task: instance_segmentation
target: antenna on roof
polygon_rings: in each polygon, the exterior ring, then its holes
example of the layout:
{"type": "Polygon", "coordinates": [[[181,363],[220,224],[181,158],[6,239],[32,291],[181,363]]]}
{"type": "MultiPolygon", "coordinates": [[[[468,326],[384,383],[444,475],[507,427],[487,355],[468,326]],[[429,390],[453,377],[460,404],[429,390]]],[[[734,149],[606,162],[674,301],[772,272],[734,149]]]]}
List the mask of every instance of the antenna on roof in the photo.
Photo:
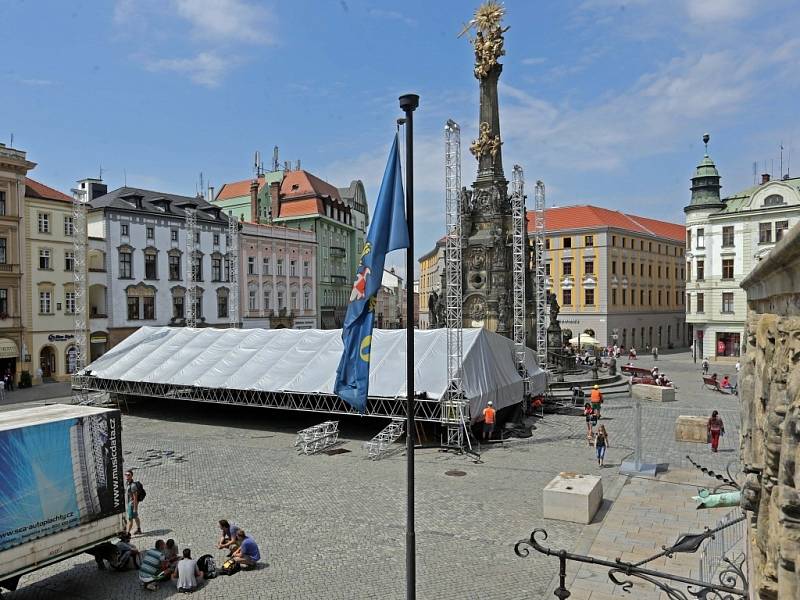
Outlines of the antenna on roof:
{"type": "Polygon", "coordinates": [[[782,141],[780,143],[780,176],[781,180],[784,176],[783,167],[783,153],[784,147],[782,141]]]}
{"type": "Polygon", "coordinates": [[[757,185],[757,172],[758,168],[757,165],[757,161],[753,161],[753,185],[757,185]]]}
{"type": "Polygon", "coordinates": [[[259,174],[260,154],[260,153],[257,149],[254,154],[254,178],[258,178],[259,174]]]}
{"type": "Polygon", "coordinates": [[[279,170],[279,148],[276,144],[273,149],[272,167],[272,171],[275,172],[279,170]]]}
{"type": "Polygon", "coordinates": [[[12,131],[10,134],[10,147],[13,148],[14,142],[14,134],[12,131]]]}
{"type": "Polygon", "coordinates": [[[284,161],[284,170],[287,171],[291,171],[291,162],[289,161],[284,161]]]}
{"type": "Polygon", "coordinates": [[[126,170],[127,169],[123,168],[124,182],[124,186],[127,187],[127,175],[126,170]]]}
{"type": "Polygon", "coordinates": [[[103,177],[103,173],[104,171],[102,165],[100,165],[99,170],[99,178],[102,182],[103,177]]]}
{"type": "Polygon", "coordinates": [[[200,197],[202,197],[203,191],[205,190],[204,179],[202,171],[199,174],[199,188],[196,195],[200,197]]]}
{"type": "Polygon", "coordinates": [[[298,159],[296,161],[296,169],[298,172],[301,168],[301,161],[302,160],[298,159]]]}

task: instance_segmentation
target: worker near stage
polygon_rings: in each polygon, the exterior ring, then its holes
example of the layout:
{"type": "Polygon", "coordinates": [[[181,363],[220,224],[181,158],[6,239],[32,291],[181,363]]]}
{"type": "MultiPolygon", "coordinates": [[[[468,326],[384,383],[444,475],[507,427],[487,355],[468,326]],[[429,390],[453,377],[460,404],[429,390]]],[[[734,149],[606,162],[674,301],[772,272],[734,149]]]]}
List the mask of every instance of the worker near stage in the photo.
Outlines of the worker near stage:
{"type": "Polygon", "coordinates": [[[486,408],[483,411],[483,431],[482,440],[485,442],[490,439],[494,429],[496,418],[496,411],[493,407],[492,401],[489,401],[486,408]]]}
{"type": "Polygon", "coordinates": [[[597,418],[600,419],[601,407],[603,401],[603,397],[602,393],[599,388],[599,385],[595,384],[592,390],[591,395],[591,405],[593,410],[597,414],[597,418]]]}

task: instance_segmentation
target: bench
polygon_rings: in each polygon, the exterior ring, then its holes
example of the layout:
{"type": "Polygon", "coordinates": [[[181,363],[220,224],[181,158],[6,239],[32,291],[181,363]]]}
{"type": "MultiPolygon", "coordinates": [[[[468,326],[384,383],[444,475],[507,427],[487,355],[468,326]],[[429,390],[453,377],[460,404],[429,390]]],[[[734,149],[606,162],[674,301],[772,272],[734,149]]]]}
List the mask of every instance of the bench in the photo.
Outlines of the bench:
{"type": "Polygon", "coordinates": [[[721,388],[719,381],[711,377],[707,377],[703,376],[703,386],[723,394],[734,394],[734,388],[721,388]]]}
{"type": "Polygon", "coordinates": [[[620,369],[622,373],[636,377],[652,377],[651,370],[645,368],[637,367],[629,365],[623,365],[620,369]]]}

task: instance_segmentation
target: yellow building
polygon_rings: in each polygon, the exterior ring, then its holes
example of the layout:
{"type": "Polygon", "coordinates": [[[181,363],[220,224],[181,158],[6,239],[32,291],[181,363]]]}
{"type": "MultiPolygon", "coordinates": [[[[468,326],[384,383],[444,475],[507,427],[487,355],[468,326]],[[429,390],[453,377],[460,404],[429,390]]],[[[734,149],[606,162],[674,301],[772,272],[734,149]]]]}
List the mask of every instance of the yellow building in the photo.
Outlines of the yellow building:
{"type": "Polygon", "coordinates": [[[25,228],[26,262],[24,270],[23,285],[28,292],[29,304],[25,312],[25,340],[33,358],[33,384],[43,381],[67,381],[75,369],[74,322],[75,314],[73,210],[71,197],[27,177],[25,189],[25,228]]]}
{"type": "Polygon", "coordinates": [[[0,378],[10,372],[18,382],[21,371],[30,369],[28,352],[24,344],[23,327],[23,317],[27,305],[26,290],[21,283],[21,277],[25,246],[21,237],[20,222],[23,215],[22,211],[26,173],[35,167],[35,163],[28,161],[25,152],[0,144],[0,378]]]}
{"type": "Polygon", "coordinates": [[[418,259],[420,271],[418,289],[419,306],[418,311],[418,329],[431,329],[432,321],[428,306],[430,296],[435,292],[438,296],[442,296],[442,281],[441,277],[443,267],[444,245],[445,239],[441,238],[433,249],[418,259]]]}

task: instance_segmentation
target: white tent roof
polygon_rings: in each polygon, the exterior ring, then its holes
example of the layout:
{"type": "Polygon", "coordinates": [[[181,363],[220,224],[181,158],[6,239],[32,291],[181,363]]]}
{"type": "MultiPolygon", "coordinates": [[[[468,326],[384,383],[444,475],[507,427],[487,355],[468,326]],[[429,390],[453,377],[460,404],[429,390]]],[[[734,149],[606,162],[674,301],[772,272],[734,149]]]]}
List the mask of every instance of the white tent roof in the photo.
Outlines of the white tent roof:
{"type": "MultiPolygon", "coordinates": [[[[343,347],[340,330],[241,329],[142,327],[87,367],[92,376],[105,379],[176,385],[263,391],[332,394],[336,371],[343,347]]],[[[492,399],[497,409],[521,401],[522,381],[514,366],[514,347],[511,340],[483,329],[463,329],[464,360],[462,378],[473,415],[479,414],[486,402],[492,399]]],[[[376,330],[373,334],[370,377],[370,397],[405,397],[406,372],[405,330],[376,330]]],[[[417,392],[426,391],[429,398],[440,398],[447,388],[447,372],[446,329],[415,331],[415,388],[417,392]]],[[[535,363],[533,351],[526,352],[529,372],[533,375],[533,394],[542,393],[545,387],[545,376],[535,363]]]]}

